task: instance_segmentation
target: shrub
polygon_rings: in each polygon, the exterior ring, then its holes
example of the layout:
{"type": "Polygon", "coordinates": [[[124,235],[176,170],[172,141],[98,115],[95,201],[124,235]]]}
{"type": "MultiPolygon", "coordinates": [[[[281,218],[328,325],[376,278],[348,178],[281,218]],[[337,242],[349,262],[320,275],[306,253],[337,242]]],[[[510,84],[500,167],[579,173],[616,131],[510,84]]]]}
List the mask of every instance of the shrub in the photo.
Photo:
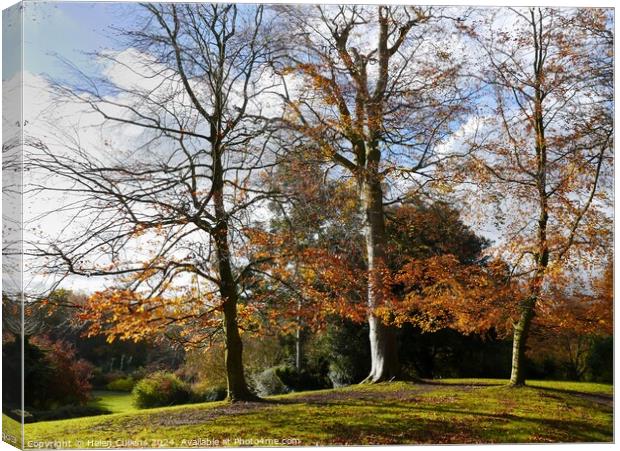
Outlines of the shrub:
{"type": "Polygon", "coordinates": [[[147,368],[143,367],[138,367],[130,373],[129,372],[129,377],[133,378],[136,382],[142,379],[152,373],[154,371],[149,371],[147,368]]]}
{"type": "MultiPolygon", "coordinates": [[[[44,364],[45,368],[40,371],[46,374],[34,385],[29,387],[32,391],[26,399],[26,405],[44,409],[70,404],[84,404],[89,400],[92,387],[90,381],[92,377],[94,368],[92,364],[85,360],[77,358],[75,346],[63,340],[53,341],[45,337],[31,337],[29,347],[33,354],[37,354],[37,359],[43,359],[45,363],[39,362],[39,366],[44,364]],[[34,390],[35,385],[39,388],[34,390]]],[[[31,379],[33,375],[27,375],[27,380],[31,379]]]]}
{"type": "Polygon", "coordinates": [[[123,378],[126,377],[126,373],[119,370],[113,370],[111,371],[107,371],[102,375],[102,379],[106,382],[102,385],[104,386],[113,381],[117,379],[123,378]]]}
{"type": "Polygon", "coordinates": [[[207,386],[203,384],[198,383],[191,386],[191,396],[190,402],[209,402],[220,401],[226,399],[227,395],[227,390],[225,387],[217,386],[207,386]]]}
{"type": "Polygon", "coordinates": [[[288,393],[292,390],[283,383],[278,374],[278,369],[281,367],[272,367],[252,376],[253,387],[259,396],[266,396],[278,394],[284,394],[288,393]]]}
{"type": "MultiPolygon", "coordinates": [[[[45,351],[38,346],[31,343],[28,337],[24,342],[23,357],[24,385],[29,388],[25,392],[25,405],[28,410],[32,408],[46,408],[55,401],[55,397],[51,389],[51,380],[53,376],[54,369],[46,355],[45,351]]],[[[22,409],[21,400],[22,354],[21,339],[2,343],[3,389],[3,409],[22,409]]]]}
{"type": "Polygon", "coordinates": [[[285,386],[286,386],[292,391],[315,390],[326,388],[331,388],[331,384],[326,375],[327,371],[322,369],[320,365],[308,366],[308,368],[298,371],[295,367],[287,365],[276,367],[276,374],[285,386]]]}
{"type": "Polygon", "coordinates": [[[356,378],[353,376],[355,373],[355,368],[343,359],[344,360],[338,360],[330,363],[328,376],[332,383],[334,387],[338,388],[350,385],[356,382],[356,378]]]}
{"type": "Polygon", "coordinates": [[[104,372],[101,367],[94,367],[93,372],[91,380],[91,384],[94,389],[105,389],[106,385],[110,381],[107,376],[104,372]]]}
{"type": "Polygon", "coordinates": [[[106,385],[106,390],[115,391],[131,392],[136,384],[136,380],[135,380],[130,376],[119,378],[113,380],[106,385]]]}
{"type": "Polygon", "coordinates": [[[193,383],[197,383],[204,386],[217,387],[226,385],[226,368],[224,355],[225,353],[225,346],[221,343],[215,343],[207,349],[193,349],[188,351],[185,355],[183,364],[175,373],[183,379],[193,383]]]}
{"type": "Polygon", "coordinates": [[[593,341],[587,361],[587,367],[588,367],[586,376],[587,380],[591,381],[609,383],[613,383],[613,359],[614,355],[613,348],[613,337],[599,337],[593,341]]]}
{"type": "Polygon", "coordinates": [[[370,359],[367,324],[359,324],[343,319],[333,318],[330,322],[324,335],[317,345],[318,350],[328,362],[327,376],[335,388],[360,382],[367,376],[370,370],[370,359]]]}
{"type": "Polygon", "coordinates": [[[174,374],[161,371],[152,374],[141,380],[134,386],[133,390],[134,404],[139,408],[146,408],[175,405],[184,404],[190,402],[191,398],[191,391],[188,385],[182,381],[174,374]]]}

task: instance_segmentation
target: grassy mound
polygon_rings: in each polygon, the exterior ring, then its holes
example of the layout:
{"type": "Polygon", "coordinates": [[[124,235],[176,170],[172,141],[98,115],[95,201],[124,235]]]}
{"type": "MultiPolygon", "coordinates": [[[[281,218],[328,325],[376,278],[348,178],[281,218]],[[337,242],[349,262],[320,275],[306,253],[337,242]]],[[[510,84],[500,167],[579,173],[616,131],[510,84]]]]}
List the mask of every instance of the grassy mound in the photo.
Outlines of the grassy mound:
{"type": "Polygon", "coordinates": [[[339,389],[297,393],[272,397],[261,403],[240,403],[232,405],[219,402],[143,410],[95,417],[30,424],[25,425],[26,445],[35,446],[62,439],[65,447],[92,447],[163,446],[170,447],[263,445],[368,444],[447,443],[599,442],[613,441],[613,424],[611,395],[612,387],[600,384],[544,383],[517,389],[506,387],[503,381],[475,380],[444,380],[439,383],[417,384],[400,382],[348,387],[339,389]]]}

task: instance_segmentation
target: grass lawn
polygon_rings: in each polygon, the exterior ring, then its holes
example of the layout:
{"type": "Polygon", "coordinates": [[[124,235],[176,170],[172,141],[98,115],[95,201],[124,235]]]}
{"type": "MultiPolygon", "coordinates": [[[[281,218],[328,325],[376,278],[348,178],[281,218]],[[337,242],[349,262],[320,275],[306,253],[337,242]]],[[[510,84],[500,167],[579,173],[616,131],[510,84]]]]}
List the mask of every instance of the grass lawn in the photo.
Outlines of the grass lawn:
{"type": "MultiPolygon", "coordinates": [[[[600,442],[611,442],[613,438],[611,387],[559,382],[514,389],[486,380],[443,380],[440,384],[387,383],[275,396],[261,403],[240,403],[232,405],[220,402],[131,411],[103,416],[27,424],[25,430],[27,447],[34,447],[61,440],[63,447],[91,447],[164,446],[169,447],[263,445],[272,445],[445,443],[600,442]]],[[[101,400],[116,405],[117,411],[130,407],[126,399],[101,400]]]]}
{"type": "Polygon", "coordinates": [[[128,413],[140,410],[133,406],[132,401],[133,399],[131,393],[127,392],[105,391],[93,391],[93,400],[88,404],[92,406],[107,410],[112,413],[128,413]]]}
{"type": "Polygon", "coordinates": [[[21,434],[21,423],[11,418],[4,414],[2,414],[2,425],[3,441],[17,447],[21,447],[21,434]]]}
{"type": "MultiPolygon", "coordinates": [[[[544,388],[569,392],[589,394],[595,394],[613,396],[613,385],[609,384],[583,382],[561,381],[544,381],[528,380],[526,384],[531,387],[544,388]]],[[[498,386],[508,384],[509,380],[505,379],[476,379],[472,378],[468,379],[443,379],[430,381],[428,382],[450,385],[466,385],[470,384],[476,386],[498,386]]]]}

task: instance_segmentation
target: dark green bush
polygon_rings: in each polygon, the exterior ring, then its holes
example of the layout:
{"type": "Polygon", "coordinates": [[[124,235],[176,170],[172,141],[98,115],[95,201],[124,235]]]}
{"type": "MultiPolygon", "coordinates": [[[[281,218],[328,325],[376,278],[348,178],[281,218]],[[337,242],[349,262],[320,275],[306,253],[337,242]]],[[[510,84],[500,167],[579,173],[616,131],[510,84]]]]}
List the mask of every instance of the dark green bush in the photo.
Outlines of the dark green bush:
{"type": "Polygon", "coordinates": [[[191,390],[189,386],[175,375],[171,373],[161,371],[152,374],[139,381],[133,389],[134,404],[139,408],[146,408],[175,405],[184,404],[191,401],[191,390]]]}
{"type": "Polygon", "coordinates": [[[344,386],[360,382],[367,376],[370,370],[370,357],[368,339],[368,324],[357,324],[347,320],[335,319],[328,326],[324,341],[325,354],[329,362],[328,371],[328,377],[334,387],[344,386]]]}
{"type": "MultiPolygon", "coordinates": [[[[47,408],[57,401],[56,397],[50,388],[54,373],[54,368],[50,360],[46,356],[46,352],[38,346],[31,343],[30,339],[25,339],[23,343],[23,357],[24,385],[29,388],[24,392],[26,410],[33,408],[47,408]]],[[[22,347],[20,339],[2,343],[3,387],[3,409],[11,410],[21,408],[22,347]]]]}
{"type": "Polygon", "coordinates": [[[109,381],[101,367],[94,367],[93,370],[91,382],[93,389],[100,390],[105,389],[109,381]]]}
{"type": "Polygon", "coordinates": [[[3,343],[2,347],[3,359],[3,373],[5,377],[3,388],[4,403],[9,410],[19,408],[21,404],[20,390],[22,369],[21,360],[23,356],[24,383],[27,388],[24,395],[25,410],[34,410],[45,411],[65,405],[85,405],[90,398],[91,386],[90,381],[93,369],[92,365],[77,356],[74,345],[63,340],[53,341],[44,336],[30,337],[24,339],[22,356],[21,341],[17,339],[3,343]]]}
{"type": "Polygon", "coordinates": [[[276,367],[276,373],[282,383],[292,391],[316,390],[326,388],[331,388],[331,384],[327,376],[327,371],[320,367],[314,366],[304,369],[300,371],[296,368],[291,366],[286,365],[284,366],[276,367]]]}
{"type": "Polygon", "coordinates": [[[354,375],[356,371],[355,367],[353,367],[347,359],[340,359],[330,363],[329,371],[328,376],[332,383],[334,387],[342,387],[350,385],[357,382],[358,377],[357,379],[354,375]]]}
{"type": "Polygon", "coordinates": [[[586,374],[587,380],[595,382],[613,383],[613,360],[614,355],[613,348],[613,337],[603,337],[601,338],[597,338],[593,341],[587,363],[588,368],[586,374]]]}

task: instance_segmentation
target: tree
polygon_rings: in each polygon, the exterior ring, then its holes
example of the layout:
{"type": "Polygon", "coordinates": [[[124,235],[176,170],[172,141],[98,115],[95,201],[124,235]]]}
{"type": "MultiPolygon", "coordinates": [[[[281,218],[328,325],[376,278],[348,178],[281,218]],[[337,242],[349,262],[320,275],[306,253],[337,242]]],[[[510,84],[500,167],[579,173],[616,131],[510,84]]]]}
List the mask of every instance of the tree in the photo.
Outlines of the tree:
{"type": "Polygon", "coordinates": [[[257,184],[257,177],[273,165],[274,158],[268,149],[259,96],[269,87],[262,77],[268,53],[262,33],[266,27],[261,6],[238,9],[237,5],[207,4],[146,4],[136,14],[144,26],[124,32],[131,48],[121,53],[102,53],[97,57],[123,73],[115,78],[111,69],[101,80],[83,77],[80,85],[56,84],[58,96],[85,106],[104,121],[101,140],[85,144],[68,129],[58,132],[63,151],[40,139],[32,145],[32,167],[44,175],[34,191],[60,191],[71,200],[60,211],[71,215],[58,239],[35,242],[34,254],[45,259],[40,271],[69,276],[113,276],[114,285],[92,295],[81,319],[91,322],[91,333],[106,333],[109,338],[140,339],[163,332],[189,346],[204,345],[223,330],[226,346],[226,368],[230,401],[254,399],[245,381],[240,331],[240,292],[243,286],[243,266],[253,264],[243,259],[243,225],[256,207],[271,195],[257,184]],[[119,130],[124,141],[115,139],[119,130]]]}
{"type": "MultiPolygon", "coordinates": [[[[386,268],[381,275],[385,288],[384,297],[385,303],[374,311],[384,324],[396,327],[397,333],[405,324],[412,324],[422,333],[452,328],[464,333],[484,334],[500,328],[508,316],[506,299],[512,294],[506,280],[505,266],[486,261],[481,252],[488,244],[486,240],[478,236],[460,220],[458,211],[444,202],[426,202],[414,197],[408,203],[386,208],[387,253],[386,268]]],[[[271,312],[276,325],[286,331],[288,324],[297,325],[300,320],[310,329],[320,332],[326,329],[337,345],[340,340],[357,339],[358,324],[365,321],[367,309],[360,293],[364,290],[366,270],[363,260],[364,237],[356,226],[356,215],[347,215],[342,206],[355,204],[355,189],[344,182],[326,184],[314,178],[297,179],[302,186],[301,192],[287,197],[304,199],[299,206],[288,211],[284,219],[273,223],[269,232],[256,233],[257,252],[282,256],[264,263],[261,272],[267,276],[258,283],[254,295],[260,293],[266,305],[262,312],[271,312]],[[337,323],[350,332],[335,332],[333,326],[337,323]],[[307,193],[316,193],[315,188],[329,195],[313,197],[307,193]],[[305,228],[307,222],[315,226],[305,228]]],[[[334,380],[342,383],[356,379],[348,364],[335,350],[331,354],[334,380]]],[[[306,173],[296,165],[295,174],[306,173]]]]}
{"type": "MultiPolygon", "coordinates": [[[[84,359],[77,357],[75,347],[71,344],[62,340],[53,341],[42,335],[29,340],[29,347],[39,347],[39,352],[43,352],[51,371],[46,379],[38,380],[36,385],[46,384],[39,393],[30,393],[25,405],[46,406],[55,403],[62,405],[69,404],[85,404],[90,399],[92,387],[90,383],[94,366],[84,359]]],[[[34,374],[29,377],[30,381],[38,377],[34,374]]],[[[33,367],[37,368],[38,364],[33,360],[33,367]]]]}
{"type": "Polygon", "coordinates": [[[533,330],[532,339],[536,344],[531,353],[540,355],[543,349],[546,357],[550,355],[556,356],[564,365],[567,377],[574,380],[583,380],[589,368],[591,361],[591,355],[597,342],[604,338],[613,336],[613,261],[609,261],[602,274],[593,278],[589,292],[584,292],[577,288],[567,289],[565,285],[550,290],[549,299],[533,320],[533,330]]]}
{"type": "Polygon", "coordinates": [[[442,201],[426,202],[419,198],[415,198],[406,204],[388,209],[389,257],[388,264],[392,274],[389,279],[394,301],[392,320],[400,324],[412,323],[426,333],[448,327],[467,333],[483,333],[497,326],[498,307],[505,289],[501,276],[495,272],[499,270],[497,262],[490,261],[482,254],[490,243],[464,224],[457,209],[442,201]]]}
{"type": "Polygon", "coordinates": [[[606,259],[605,244],[610,235],[609,221],[606,214],[611,165],[613,96],[609,77],[613,59],[608,12],[600,9],[576,10],[558,10],[547,7],[490,12],[484,9],[482,19],[469,25],[470,35],[477,43],[480,54],[478,77],[487,83],[489,108],[482,115],[477,132],[469,144],[476,150],[465,169],[497,211],[496,221],[502,237],[502,245],[495,250],[510,263],[512,276],[521,286],[520,304],[514,330],[511,385],[523,385],[525,380],[523,362],[533,317],[539,305],[548,300],[547,292],[567,273],[598,265],[606,259]]]}
{"type": "Polygon", "coordinates": [[[432,166],[443,158],[435,150],[464,110],[465,101],[458,83],[458,63],[454,61],[449,45],[439,38],[445,30],[440,11],[428,8],[379,6],[375,7],[347,6],[286,7],[278,7],[284,29],[296,31],[284,33],[279,42],[281,57],[275,64],[286,85],[283,97],[286,107],[283,123],[309,148],[313,149],[315,158],[327,165],[340,167],[340,174],[346,174],[356,181],[366,244],[367,278],[366,297],[372,365],[367,381],[376,382],[400,377],[395,330],[383,323],[375,312],[385,304],[382,274],[386,264],[386,231],[384,206],[388,196],[394,203],[400,198],[397,187],[387,184],[397,179],[406,179],[423,187],[431,180],[432,166]]]}
{"type": "MultiPolygon", "coordinates": [[[[293,308],[296,318],[295,343],[296,350],[295,365],[300,371],[304,360],[304,343],[308,330],[325,326],[325,318],[317,304],[306,298],[303,286],[317,285],[308,271],[308,253],[314,249],[321,249],[333,254],[347,254],[347,264],[363,269],[362,243],[359,231],[361,226],[356,210],[355,192],[350,184],[337,179],[333,180],[324,178],[321,162],[313,159],[312,150],[302,148],[289,150],[285,158],[279,162],[278,168],[269,182],[274,190],[281,194],[280,198],[272,204],[273,215],[268,230],[272,234],[286,237],[289,244],[283,254],[282,249],[272,249],[274,255],[285,255],[285,262],[293,266],[293,271],[287,276],[285,286],[281,277],[274,279],[269,271],[263,273],[267,278],[262,290],[266,298],[270,299],[273,307],[282,309],[283,305],[292,298],[296,300],[297,306],[293,308]],[[306,312],[309,306],[314,313],[311,318],[306,312]],[[279,294],[283,299],[274,299],[279,294]]],[[[285,318],[289,315],[278,314],[279,319],[285,318]]]]}

